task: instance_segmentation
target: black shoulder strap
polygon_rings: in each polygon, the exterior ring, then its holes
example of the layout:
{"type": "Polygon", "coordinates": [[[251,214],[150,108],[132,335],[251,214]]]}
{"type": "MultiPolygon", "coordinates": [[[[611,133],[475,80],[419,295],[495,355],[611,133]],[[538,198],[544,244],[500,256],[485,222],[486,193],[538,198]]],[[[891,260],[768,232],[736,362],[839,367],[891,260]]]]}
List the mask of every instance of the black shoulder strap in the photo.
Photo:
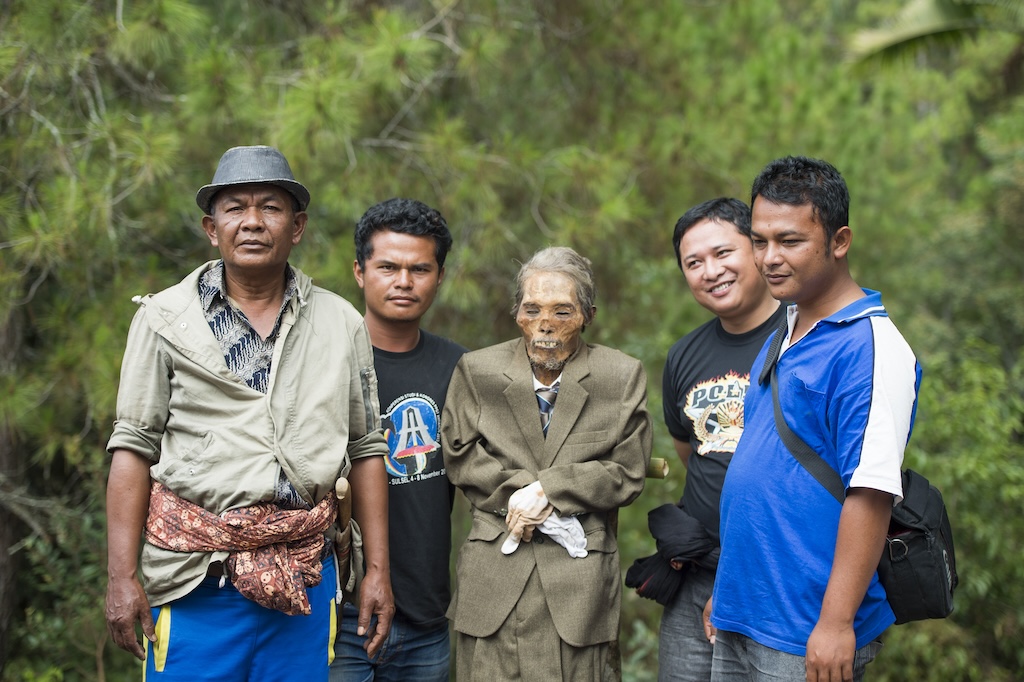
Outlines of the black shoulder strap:
{"type": "MultiPolygon", "coordinates": [[[[771,358],[770,379],[776,425],[778,431],[787,448],[799,463],[842,505],[845,499],[845,487],[839,474],[807,444],[791,430],[786,422],[782,412],[778,395],[778,383],[776,367],[777,349],[775,358],[771,358]]],[[[775,336],[782,337],[781,329],[775,336]]],[[[776,346],[777,339],[773,339],[772,345],[776,346]]]]}
{"type": "Polygon", "coordinates": [[[781,346],[788,332],[788,315],[784,314],[781,319],[772,338],[771,342],[768,349],[765,362],[758,379],[758,384],[763,385],[773,371],[781,350],[781,346]]]}

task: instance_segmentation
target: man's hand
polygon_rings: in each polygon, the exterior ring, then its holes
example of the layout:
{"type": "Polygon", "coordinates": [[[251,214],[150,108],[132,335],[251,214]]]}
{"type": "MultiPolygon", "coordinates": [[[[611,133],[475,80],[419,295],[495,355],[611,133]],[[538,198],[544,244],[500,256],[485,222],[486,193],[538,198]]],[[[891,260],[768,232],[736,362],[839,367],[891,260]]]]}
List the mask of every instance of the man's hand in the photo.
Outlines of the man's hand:
{"type": "Polygon", "coordinates": [[[135,452],[118,448],[113,454],[107,488],[107,513],[108,581],[105,612],[109,633],[117,646],[144,660],[145,654],[136,634],[136,623],[141,623],[144,636],[155,642],[155,630],[147,597],[137,576],[137,562],[144,523],[148,512],[150,492],[150,461],[135,452]]]}
{"type": "Polygon", "coordinates": [[[387,637],[395,611],[394,599],[388,575],[380,571],[369,570],[361,582],[359,593],[359,613],[357,623],[357,634],[361,636],[365,634],[367,638],[363,645],[370,660],[376,656],[387,637]],[[376,616],[376,621],[371,629],[371,616],[376,616]]]}
{"type": "Polygon", "coordinates": [[[853,487],[848,490],[840,516],[833,566],[825,592],[818,621],[807,642],[806,665],[806,682],[846,682],[853,680],[853,663],[856,647],[856,637],[853,626],[857,611],[875,573],[885,542],[885,537],[891,515],[892,495],[875,489],[853,487]]]}
{"type": "Polygon", "coordinates": [[[514,492],[510,497],[505,521],[509,529],[509,534],[502,546],[501,553],[510,554],[517,549],[521,540],[527,542],[531,541],[535,528],[542,523],[553,512],[553,507],[548,501],[539,481],[536,481],[514,492]]]}
{"type": "Polygon", "coordinates": [[[508,512],[505,520],[512,536],[518,538],[522,536],[524,529],[528,526],[536,526],[543,522],[551,512],[553,508],[545,494],[539,481],[536,481],[512,493],[508,503],[508,512]]]}
{"type": "Polygon", "coordinates": [[[530,541],[535,528],[544,522],[553,511],[553,506],[549,504],[535,513],[510,510],[506,518],[511,538],[518,539],[520,538],[526,541],[530,541]]]}
{"type": "Polygon", "coordinates": [[[712,609],[712,599],[710,596],[702,612],[702,619],[705,635],[710,643],[714,646],[716,637],[717,629],[712,625],[710,620],[712,609]]]}
{"type": "Polygon", "coordinates": [[[364,457],[353,461],[348,479],[351,486],[353,515],[363,534],[366,573],[359,588],[359,614],[357,622],[357,634],[368,636],[364,646],[370,659],[376,656],[388,635],[395,610],[393,595],[390,582],[390,566],[388,528],[388,486],[383,457],[364,457]],[[370,628],[372,615],[378,616],[375,625],[370,628]]]}
{"type": "Polygon", "coordinates": [[[146,595],[138,579],[133,577],[110,579],[107,587],[105,612],[108,631],[115,644],[141,660],[145,660],[145,653],[141,643],[137,638],[136,623],[141,623],[144,636],[151,642],[156,641],[154,624],[146,595]]]}
{"type": "Polygon", "coordinates": [[[856,636],[852,625],[831,625],[819,621],[813,630],[807,642],[806,663],[806,682],[853,682],[853,664],[856,647],[856,636]]]}

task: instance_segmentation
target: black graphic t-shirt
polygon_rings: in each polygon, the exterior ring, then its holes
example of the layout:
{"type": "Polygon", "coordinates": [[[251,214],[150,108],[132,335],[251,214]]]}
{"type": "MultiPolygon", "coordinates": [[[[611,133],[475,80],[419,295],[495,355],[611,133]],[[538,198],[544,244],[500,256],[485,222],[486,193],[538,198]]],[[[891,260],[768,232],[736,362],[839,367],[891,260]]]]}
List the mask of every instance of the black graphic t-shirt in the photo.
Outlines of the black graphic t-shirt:
{"type": "Polygon", "coordinates": [[[429,626],[443,623],[450,598],[449,559],[451,544],[450,519],[454,490],[447,478],[439,438],[439,421],[452,372],[466,349],[453,342],[421,330],[418,347],[406,353],[393,353],[374,348],[374,358],[383,424],[390,451],[385,461],[389,485],[389,527],[392,587],[398,613],[415,624],[429,626]]]}
{"type": "Polygon", "coordinates": [[[765,323],[750,331],[739,335],[726,332],[717,317],[699,327],[676,342],[669,351],[663,374],[663,405],[665,422],[671,435],[679,441],[688,442],[692,447],[681,505],[684,510],[700,521],[717,542],[719,538],[720,499],[726,471],[743,430],[743,401],[749,382],[750,369],[760,349],[778,326],[786,313],[783,305],[765,323]]]}

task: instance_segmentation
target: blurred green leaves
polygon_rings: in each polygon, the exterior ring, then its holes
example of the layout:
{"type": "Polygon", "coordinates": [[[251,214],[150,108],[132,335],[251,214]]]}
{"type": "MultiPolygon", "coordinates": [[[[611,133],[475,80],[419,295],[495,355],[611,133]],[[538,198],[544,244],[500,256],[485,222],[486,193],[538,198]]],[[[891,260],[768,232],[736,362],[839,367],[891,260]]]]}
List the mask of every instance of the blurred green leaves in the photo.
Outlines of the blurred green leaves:
{"type": "MultiPolygon", "coordinates": [[[[194,191],[209,180],[221,152],[236,144],[277,144],[312,195],[310,227],[293,260],[323,285],[361,303],[351,275],[353,225],[368,205],[398,194],[418,198],[442,210],[456,238],[439,299],[425,321],[427,328],[476,348],[517,334],[508,307],[517,263],[547,244],[569,244],[593,260],[598,277],[598,316],[586,336],[641,358],[648,370],[657,455],[673,462],[669,479],[649,481],[645,494],[619,517],[623,564],[654,551],[646,529],[646,510],[680,497],[684,476],[661,421],[660,377],[670,343],[708,318],[690,297],[671,251],[672,226],[688,206],[721,194],[749,200],[750,181],[768,160],[788,153],[826,157],[842,171],[852,191],[853,269],[860,284],[883,291],[888,308],[925,365],[918,426],[906,459],[941,487],[951,509],[963,581],[952,620],[896,627],[870,675],[885,680],[1009,680],[1024,664],[1020,554],[1024,489],[1022,367],[1024,254],[1024,125],[1019,32],[1000,32],[917,53],[903,64],[848,63],[847,38],[899,13],[898,0],[777,2],[767,0],[661,3],[630,0],[368,2],[337,0],[142,0],[131,2],[17,0],[0,10],[0,472],[0,518],[17,532],[7,566],[18,567],[3,679],[120,679],[138,672],[132,659],[106,642],[103,628],[105,443],[114,414],[117,376],[134,295],[164,289],[213,253],[200,231],[194,191]]],[[[658,606],[626,594],[622,643],[625,679],[654,679],[658,606]]],[[[974,5],[976,11],[1019,12],[1019,2],[974,5]]]]}

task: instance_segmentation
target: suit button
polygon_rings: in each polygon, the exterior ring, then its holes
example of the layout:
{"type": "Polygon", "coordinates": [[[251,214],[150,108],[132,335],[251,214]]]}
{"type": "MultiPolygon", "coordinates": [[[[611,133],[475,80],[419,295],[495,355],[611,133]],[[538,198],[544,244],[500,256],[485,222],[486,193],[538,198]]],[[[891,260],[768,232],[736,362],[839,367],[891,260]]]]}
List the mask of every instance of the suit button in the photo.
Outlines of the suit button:
{"type": "Polygon", "coordinates": [[[544,538],[545,537],[541,536],[536,538],[535,539],[534,541],[538,544],[543,544],[544,542],[544,538]]]}

